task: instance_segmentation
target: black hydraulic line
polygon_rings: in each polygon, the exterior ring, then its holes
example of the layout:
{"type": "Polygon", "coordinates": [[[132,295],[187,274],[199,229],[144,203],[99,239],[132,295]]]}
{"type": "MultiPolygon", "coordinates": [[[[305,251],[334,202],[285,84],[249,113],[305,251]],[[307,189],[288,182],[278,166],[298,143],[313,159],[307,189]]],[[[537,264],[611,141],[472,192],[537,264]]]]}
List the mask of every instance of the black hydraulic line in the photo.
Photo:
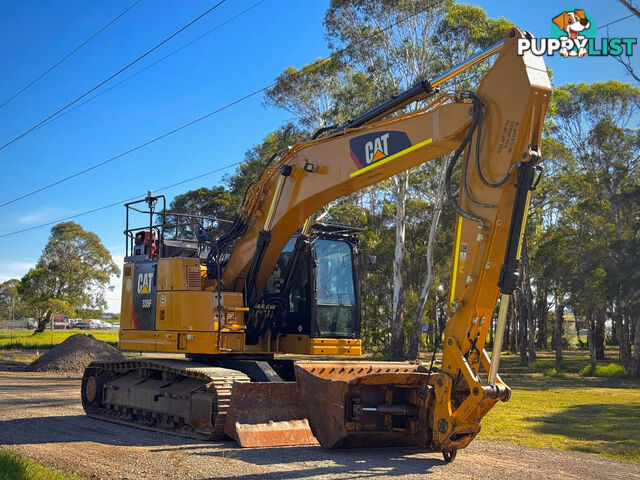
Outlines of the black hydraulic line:
{"type": "Polygon", "coordinates": [[[507,243],[504,260],[501,270],[498,285],[502,294],[508,295],[512,294],[516,286],[518,278],[517,270],[519,265],[520,249],[529,200],[530,193],[533,189],[536,164],[538,160],[538,156],[533,154],[530,161],[519,165],[518,180],[516,186],[516,193],[507,243]]]}
{"type": "Polygon", "coordinates": [[[476,146],[476,167],[478,175],[483,184],[490,188],[498,188],[504,184],[509,178],[514,168],[519,165],[519,162],[512,164],[503,179],[495,183],[489,182],[484,176],[481,169],[479,153],[480,149],[480,145],[482,130],[482,126],[483,118],[481,113],[477,129],[476,146]]]}
{"type": "Polygon", "coordinates": [[[222,256],[230,244],[242,235],[248,227],[248,223],[246,219],[243,215],[236,215],[232,225],[229,229],[214,241],[207,257],[207,276],[211,279],[217,279],[219,274],[221,274],[222,265],[223,261],[222,256]]]}
{"type": "Polygon", "coordinates": [[[296,241],[292,254],[287,265],[284,277],[284,281],[280,292],[282,296],[288,298],[291,289],[293,285],[298,266],[303,255],[309,244],[309,236],[301,232],[296,241]]]}
{"type": "Polygon", "coordinates": [[[337,132],[344,130],[348,128],[353,128],[361,126],[371,121],[384,116],[415,101],[426,98],[432,95],[436,90],[432,88],[429,80],[422,80],[417,82],[411,87],[405,91],[376,106],[372,109],[355,118],[344,123],[336,127],[337,132]]]}
{"type": "Polygon", "coordinates": [[[467,173],[470,159],[471,145],[470,141],[466,149],[464,158],[463,163],[464,166],[463,171],[463,190],[468,200],[474,205],[480,207],[495,208],[495,205],[486,203],[482,203],[478,202],[472,197],[472,193],[470,190],[467,179],[467,173]]]}
{"type": "Polygon", "coordinates": [[[478,124],[481,113],[481,104],[478,98],[471,92],[463,92],[460,98],[470,98],[473,100],[472,119],[471,125],[460,146],[456,150],[448,163],[445,175],[445,190],[450,204],[457,213],[463,217],[480,223],[481,227],[485,227],[484,220],[466,211],[459,206],[451,190],[451,179],[455,165],[471,140],[478,124]]]}
{"type": "Polygon", "coordinates": [[[278,179],[270,206],[265,218],[263,228],[259,233],[257,238],[256,245],[245,283],[245,296],[248,304],[253,298],[258,273],[262,265],[263,258],[271,239],[271,232],[273,217],[277,208],[284,183],[286,179],[291,175],[292,171],[291,165],[280,165],[279,170],[280,177],[278,179]]]}
{"type": "Polygon", "coordinates": [[[336,125],[331,125],[329,126],[323,127],[316,130],[313,134],[311,139],[314,140],[325,134],[327,132],[332,132],[332,133],[336,131],[337,127],[336,125]]]}
{"type": "Polygon", "coordinates": [[[254,252],[250,265],[245,285],[245,295],[248,303],[253,297],[253,293],[255,289],[257,274],[262,262],[266,249],[271,241],[271,232],[266,230],[261,230],[258,235],[254,252]]]}
{"type": "MultiPolygon", "coordinates": [[[[431,96],[438,91],[437,88],[443,83],[461,73],[476,64],[499,52],[504,42],[501,41],[461,63],[453,67],[434,78],[427,80],[420,80],[413,84],[410,88],[386,101],[352,120],[346,122],[336,127],[337,132],[350,128],[358,127],[372,121],[383,117],[413,102],[427,98],[431,96]]],[[[324,132],[318,131],[315,135],[320,135],[324,132]]]]}

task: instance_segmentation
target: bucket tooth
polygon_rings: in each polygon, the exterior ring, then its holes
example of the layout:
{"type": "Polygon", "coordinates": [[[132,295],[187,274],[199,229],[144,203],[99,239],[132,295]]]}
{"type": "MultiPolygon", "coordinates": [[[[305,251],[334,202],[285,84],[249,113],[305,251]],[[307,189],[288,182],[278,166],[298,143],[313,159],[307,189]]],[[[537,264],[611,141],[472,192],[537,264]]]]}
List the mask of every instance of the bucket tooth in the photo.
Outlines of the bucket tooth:
{"type": "Polygon", "coordinates": [[[231,401],[225,424],[225,433],[237,441],[241,447],[258,447],[304,445],[317,444],[306,418],[306,412],[300,398],[296,382],[258,382],[254,383],[233,383],[231,401]]]}
{"type": "Polygon", "coordinates": [[[300,362],[295,365],[297,383],[311,428],[322,447],[328,449],[339,448],[379,447],[412,445],[428,448],[432,435],[428,420],[433,397],[432,389],[429,385],[429,375],[424,368],[413,364],[336,362],[324,365],[313,362],[300,362]]]}

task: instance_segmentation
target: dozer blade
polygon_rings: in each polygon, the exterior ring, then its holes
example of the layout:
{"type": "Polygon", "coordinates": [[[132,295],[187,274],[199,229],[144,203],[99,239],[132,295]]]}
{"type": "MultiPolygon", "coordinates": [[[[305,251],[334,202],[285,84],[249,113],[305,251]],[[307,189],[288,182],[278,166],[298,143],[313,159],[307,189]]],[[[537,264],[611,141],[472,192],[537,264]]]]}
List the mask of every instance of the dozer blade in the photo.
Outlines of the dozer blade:
{"type": "Polygon", "coordinates": [[[271,382],[259,383],[234,383],[232,391],[231,402],[227,415],[224,432],[237,441],[241,447],[260,447],[302,445],[317,444],[306,418],[306,411],[301,401],[296,382],[271,382]]]}
{"type": "Polygon", "coordinates": [[[430,376],[427,369],[418,365],[406,363],[362,362],[296,362],[295,366],[297,383],[311,428],[322,447],[327,449],[340,448],[401,446],[413,445],[427,447],[431,443],[432,431],[428,424],[429,414],[433,399],[433,389],[429,384],[430,376]]]}

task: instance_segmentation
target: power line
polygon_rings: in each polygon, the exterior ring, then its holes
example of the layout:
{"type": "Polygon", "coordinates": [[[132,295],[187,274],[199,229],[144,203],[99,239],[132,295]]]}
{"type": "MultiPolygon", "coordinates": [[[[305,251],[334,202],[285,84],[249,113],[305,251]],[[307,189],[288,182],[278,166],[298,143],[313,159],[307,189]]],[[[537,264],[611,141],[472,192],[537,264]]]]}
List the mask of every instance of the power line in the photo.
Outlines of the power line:
{"type": "Polygon", "coordinates": [[[598,26],[596,29],[597,30],[611,25],[627,19],[631,17],[635,16],[635,14],[631,14],[626,16],[615,20],[603,25],[598,26]]]}
{"type": "MultiPolygon", "coordinates": [[[[0,238],[6,237],[48,226],[73,219],[82,216],[86,215],[124,204],[125,203],[139,198],[147,194],[144,194],[138,195],[121,200],[76,214],[34,226],[11,232],[3,234],[0,234],[0,238]]],[[[244,161],[239,161],[190,178],[153,190],[156,193],[178,186],[203,177],[208,176],[241,164],[244,161]]]]}
{"type": "Polygon", "coordinates": [[[127,8],[105,25],[83,42],[66,55],[59,60],[53,65],[43,72],[29,83],[11,96],[0,105],[0,108],[4,107],[5,105],[25,91],[37,82],[62,63],[74,54],[84,46],[100,34],[140,2],[142,0],[137,0],[127,8]]]}
{"type": "Polygon", "coordinates": [[[66,115],[117,87],[130,80],[189,46],[234,20],[248,12],[267,0],[259,0],[259,1],[214,27],[198,37],[175,50],[131,75],[109,87],[94,95],[82,102],[70,108],[51,119],[41,126],[41,127],[50,123],[66,115]]]}
{"type": "MultiPolygon", "coordinates": [[[[54,182],[0,204],[0,208],[11,204],[60,184],[95,169],[103,166],[136,151],[182,130],[233,106],[266,90],[277,83],[274,82],[250,93],[178,127],[130,149],[54,182]]],[[[444,2],[446,0],[439,0],[407,16],[345,47],[334,52],[326,58],[320,59],[304,67],[292,75],[298,75],[310,69],[323,62],[325,62],[368,40],[373,37],[382,33],[419,14],[444,2]]]]}
{"type": "MultiPolygon", "coordinates": [[[[193,40],[182,46],[176,49],[170,53],[110,87],[100,92],[81,103],[69,109],[48,121],[47,124],[70,113],[75,110],[119,86],[158,64],[208,35],[246,13],[266,0],[260,0],[236,15],[223,22],[212,29],[197,37],[193,40]]],[[[634,13],[597,27],[597,29],[603,28],[635,16],[634,13]]]]}
{"type": "Polygon", "coordinates": [[[101,82],[90,89],[38,123],[0,147],[0,151],[4,149],[26,135],[45,123],[72,105],[97,89],[148,55],[173,38],[224,3],[227,0],[222,0],[175,32],[122,68],[101,82]]]}
{"type": "Polygon", "coordinates": [[[2,207],[11,204],[62,183],[121,158],[138,150],[154,143],[192,125],[197,123],[230,107],[260,93],[270,87],[268,86],[255,91],[200,117],[152,139],[136,146],[126,151],[84,169],[33,191],[15,198],[0,205],[2,207]]]}
{"type": "MultiPolygon", "coordinates": [[[[274,82],[266,86],[213,111],[139,146],[133,148],[128,151],[114,157],[52,184],[20,197],[0,205],[0,207],[4,206],[26,197],[79,175],[85,172],[103,165],[167,136],[207,118],[221,111],[245,100],[275,85],[274,82]]],[[[366,37],[343,48],[338,50],[326,58],[317,60],[298,71],[296,74],[303,73],[305,69],[312,68],[317,65],[345,52],[349,49],[373,37],[382,33],[419,14],[444,2],[446,0],[438,0],[430,5],[381,29],[366,37]]],[[[141,196],[135,196],[99,207],[74,215],[35,226],[3,234],[0,234],[0,238],[6,237],[51,225],[68,220],[100,211],[138,198],[141,196]]],[[[244,161],[239,161],[214,170],[175,183],[155,190],[156,193],[218,172],[244,163],[244,161]]]]}

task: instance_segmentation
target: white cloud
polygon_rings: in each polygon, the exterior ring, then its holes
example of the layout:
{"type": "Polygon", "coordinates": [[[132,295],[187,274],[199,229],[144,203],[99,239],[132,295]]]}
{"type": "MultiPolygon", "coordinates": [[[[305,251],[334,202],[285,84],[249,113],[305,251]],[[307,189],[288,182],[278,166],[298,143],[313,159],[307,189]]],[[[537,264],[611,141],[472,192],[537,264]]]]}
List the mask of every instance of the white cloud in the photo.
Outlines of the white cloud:
{"type": "Polygon", "coordinates": [[[11,279],[16,278],[20,278],[26,274],[31,267],[32,269],[35,265],[35,261],[33,262],[14,261],[12,262],[8,262],[4,264],[0,264],[0,282],[4,282],[11,279]]]}
{"type": "MultiPolygon", "coordinates": [[[[119,276],[112,276],[110,280],[110,285],[114,290],[108,290],[105,295],[105,298],[107,302],[107,311],[113,313],[119,313],[121,306],[121,277],[119,276]]],[[[113,260],[120,270],[120,275],[121,275],[124,262],[124,256],[120,255],[116,255],[111,251],[113,260]]]]}
{"type": "Polygon", "coordinates": [[[26,224],[40,222],[49,218],[50,216],[59,212],[59,209],[55,207],[43,207],[43,208],[33,211],[17,219],[17,223],[22,224],[26,224]]]}

